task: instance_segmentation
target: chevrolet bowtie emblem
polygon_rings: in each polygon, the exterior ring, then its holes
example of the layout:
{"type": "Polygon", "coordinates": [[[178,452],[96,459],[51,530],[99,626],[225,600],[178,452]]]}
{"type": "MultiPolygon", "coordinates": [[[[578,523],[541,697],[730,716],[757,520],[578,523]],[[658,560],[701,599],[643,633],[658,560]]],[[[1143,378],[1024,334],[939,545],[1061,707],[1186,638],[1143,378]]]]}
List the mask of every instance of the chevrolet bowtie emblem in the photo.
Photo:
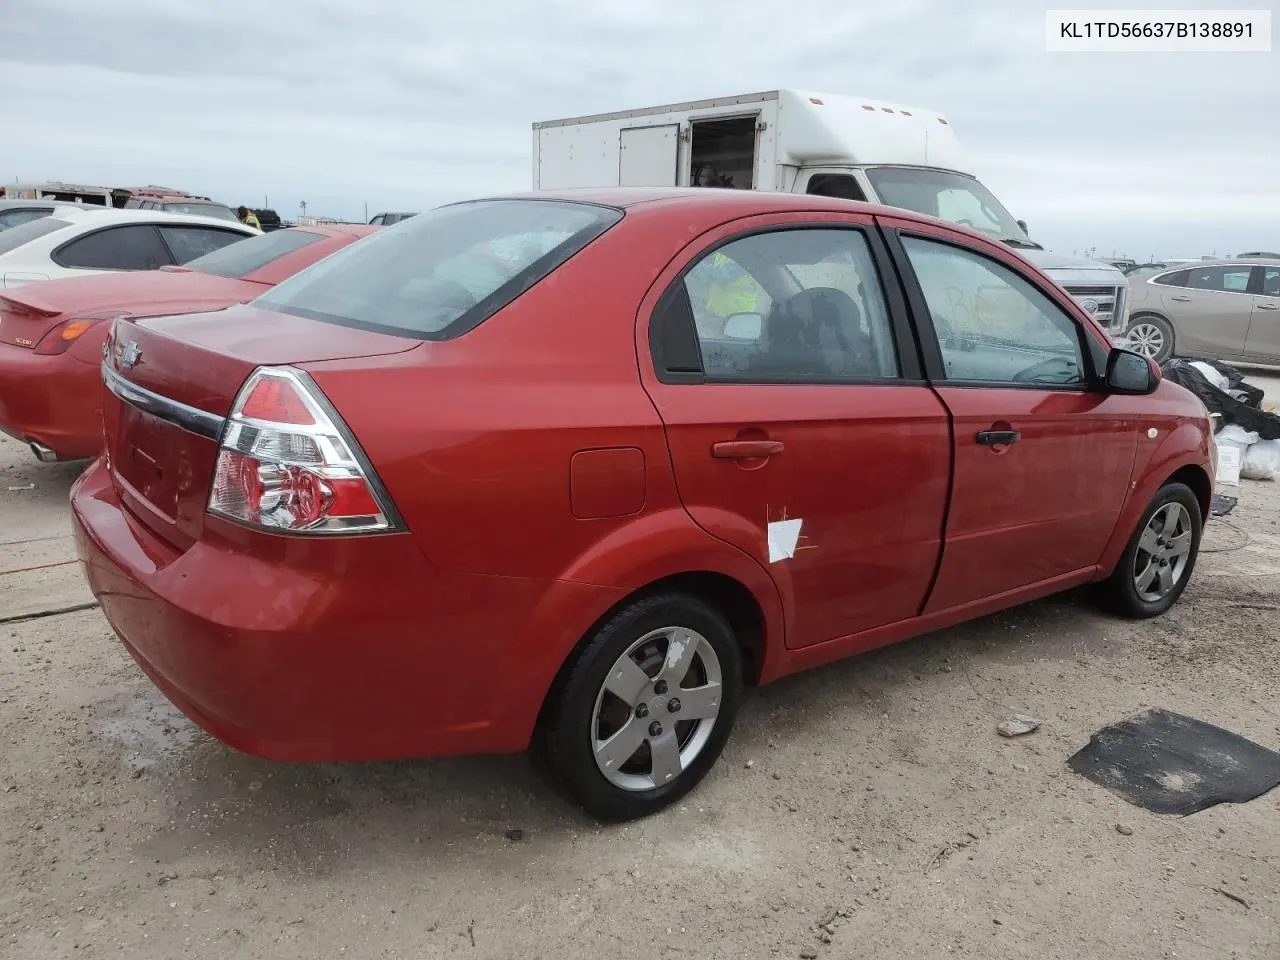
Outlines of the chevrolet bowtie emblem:
{"type": "Polygon", "coordinates": [[[137,364],[141,358],[142,354],[141,348],[133,341],[129,341],[121,350],[119,362],[122,367],[126,368],[130,368],[137,364]]]}

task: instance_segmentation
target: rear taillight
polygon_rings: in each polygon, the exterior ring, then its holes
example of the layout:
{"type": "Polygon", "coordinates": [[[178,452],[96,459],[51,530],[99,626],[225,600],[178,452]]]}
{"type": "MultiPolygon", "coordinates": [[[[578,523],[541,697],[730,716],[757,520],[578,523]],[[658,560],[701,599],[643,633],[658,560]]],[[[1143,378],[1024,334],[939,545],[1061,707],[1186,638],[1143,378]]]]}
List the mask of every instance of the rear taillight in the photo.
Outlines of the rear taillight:
{"type": "Polygon", "coordinates": [[[260,368],[251,375],[240,391],[229,414],[214,475],[208,511],[247,524],[285,532],[330,534],[379,532],[399,528],[393,507],[348,430],[307,375],[291,368],[260,368]]]}
{"type": "Polygon", "coordinates": [[[86,319],[70,319],[59,324],[42,337],[34,348],[34,353],[42,355],[55,355],[64,353],[87,331],[100,322],[100,318],[90,318],[86,319]]]}

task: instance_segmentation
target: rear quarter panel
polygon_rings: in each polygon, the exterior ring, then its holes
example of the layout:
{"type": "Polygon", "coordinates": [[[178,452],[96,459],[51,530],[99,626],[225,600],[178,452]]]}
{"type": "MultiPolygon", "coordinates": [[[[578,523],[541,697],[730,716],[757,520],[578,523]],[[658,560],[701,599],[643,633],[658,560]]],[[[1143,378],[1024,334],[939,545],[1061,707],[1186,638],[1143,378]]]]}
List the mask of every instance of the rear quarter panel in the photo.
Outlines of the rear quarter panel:
{"type": "Polygon", "coordinates": [[[635,587],[673,573],[710,568],[741,576],[739,552],[701,533],[684,511],[677,496],[663,424],[640,382],[635,345],[636,307],[690,227],[669,217],[653,219],[654,227],[624,221],[502,311],[455,340],[425,343],[405,354],[355,361],[336,360],[304,365],[349,424],[426,555],[437,565],[462,572],[635,587]],[[595,519],[573,516],[570,467],[575,452],[632,447],[643,453],[643,499],[633,514],[595,519]]]}

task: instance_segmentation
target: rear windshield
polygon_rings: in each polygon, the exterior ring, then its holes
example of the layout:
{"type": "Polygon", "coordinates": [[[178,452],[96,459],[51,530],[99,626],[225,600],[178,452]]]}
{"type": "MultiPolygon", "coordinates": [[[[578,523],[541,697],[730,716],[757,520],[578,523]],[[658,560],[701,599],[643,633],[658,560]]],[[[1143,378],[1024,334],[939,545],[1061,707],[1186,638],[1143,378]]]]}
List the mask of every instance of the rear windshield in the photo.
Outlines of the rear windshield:
{"type": "Polygon", "coordinates": [[[289,279],[254,302],[268,309],[338,324],[423,339],[442,340],[465,333],[517,297],[622,218],[620,210],[581,203],[534,200],[486,200],[446,206],[404,221],[393,230],[378,231],[289,279]]]}
{"type": "Polygon", "coordinates": [[[70,225],[67,221],[46,216],[0,232],[0,254],[8,253],[27,243],[70,225]]]}
{"type": "Polygon", "coordinates": [[[283,256],[324,239],[324,235],[296,229],[291,229],[262,234],[235,242],[190,261],[185,265],[195,271],[235,279],[243,278],[283,256]]]}
{"type": "Polygon", "coordinates": [[[186,202],[165,202],[162,207],[166,212],[190,215],[206,216],[238,222],[238,217],[230,208],[217,204],[186,202]]]}

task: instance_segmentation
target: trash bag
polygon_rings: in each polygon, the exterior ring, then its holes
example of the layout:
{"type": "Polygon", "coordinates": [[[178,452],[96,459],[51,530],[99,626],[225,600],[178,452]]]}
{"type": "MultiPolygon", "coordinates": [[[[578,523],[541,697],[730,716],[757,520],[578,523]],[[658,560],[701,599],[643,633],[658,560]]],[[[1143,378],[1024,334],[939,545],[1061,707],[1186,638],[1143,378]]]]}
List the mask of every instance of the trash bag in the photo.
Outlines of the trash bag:
{"type": "Polygon", "coordinates": [[[1261,440],[1248,447],[1241,465],[1240,476],[1246,479],[1257,480],[1273,480],[1280,479],[1280,440],[1261,440]]]}
{"type": "Polygon", "coordinates": [[[1261,409],[1263,390],[1246,383],[1243,374],[1233,366],[1220,361],[1201,358],[1171,358],[1161,368],[1164,378],[1179,384],[1197,395],[1211,413],[1220,414],[1220,426],[1235,424],[1247,431],[1255,433],[1263,440],[1280,440],[1280,415],[1268,413],[1261,409]],[[1242,394],[1243,400],[1215,386],[1195,364],[1206,363],[1227,378],[1229,389],[1242,394]]]}

